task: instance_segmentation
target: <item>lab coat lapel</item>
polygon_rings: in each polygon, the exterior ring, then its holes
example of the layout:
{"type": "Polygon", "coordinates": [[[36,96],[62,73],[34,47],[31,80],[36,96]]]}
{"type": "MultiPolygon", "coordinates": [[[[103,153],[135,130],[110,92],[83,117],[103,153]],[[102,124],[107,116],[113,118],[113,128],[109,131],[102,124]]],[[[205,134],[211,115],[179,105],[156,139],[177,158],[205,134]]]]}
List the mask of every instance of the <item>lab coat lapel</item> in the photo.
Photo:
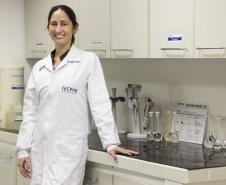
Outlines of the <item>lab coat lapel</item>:
{"type": "Polygon", "coordinates": [[[53,67],[52,62],[51,55],[49,54],[46,59],[45,68],[49,69],[47,70],[53,71],[53,67]]]}
{"type": "Polygon", "coordinates": [[[79,62],[81,61],[81,57],[80,50],[78,49],[73,45],[72,45],[70,50],[66,56],[61,62],[57,68],[56,70],[59,70],[65,66],[69,63],[79,62]]]}

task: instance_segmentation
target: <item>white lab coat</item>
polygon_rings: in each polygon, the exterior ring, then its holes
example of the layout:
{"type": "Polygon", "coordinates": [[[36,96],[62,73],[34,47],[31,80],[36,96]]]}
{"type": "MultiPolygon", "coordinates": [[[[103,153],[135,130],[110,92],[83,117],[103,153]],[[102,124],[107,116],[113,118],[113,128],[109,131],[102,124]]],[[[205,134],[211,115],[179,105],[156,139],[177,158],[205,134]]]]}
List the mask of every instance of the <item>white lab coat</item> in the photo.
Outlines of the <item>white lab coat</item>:
{"type": "Polygon", "coordinates": [[[111,145],[116,145],[120,144],[119,138],[112,114],[111,108],[111,104],[107,90],[101,65],[97,56],[93,53],[79,50],[73,44],[66,57],[64,58],[55,71],[53,71],[51,56],[46,57],[35,64],[29,78],[24,99],[24,105],[23,120],[18,137],[17,146],[17,150],[31,150],[32,166],[32,179],[31,185],[81,185],[83,180],[85,164],[88,152],[87,137],[90,131],[90,110],[93,117],[104,148],[111,145]]]}

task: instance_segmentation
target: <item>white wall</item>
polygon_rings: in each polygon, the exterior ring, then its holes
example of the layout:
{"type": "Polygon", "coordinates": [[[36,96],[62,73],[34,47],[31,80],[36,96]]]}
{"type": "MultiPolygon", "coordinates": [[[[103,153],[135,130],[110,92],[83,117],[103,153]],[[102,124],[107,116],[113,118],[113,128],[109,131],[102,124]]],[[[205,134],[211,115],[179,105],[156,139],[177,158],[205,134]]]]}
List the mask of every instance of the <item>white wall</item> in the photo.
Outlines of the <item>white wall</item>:
{"type": "Polygon", "coordinates": [[[0,60],[0,67],[8,65],[12,63],[17,66],[24,66],[25,60],[25,33],[24,26],[25,28],[24,21],[24,1],[22,0],[0,0],[0,22],[1,26],[0,31],[0,51],[1,55],[0,60]]]}
{"type": "MultiPolygon", "coordinates": [[[[117,95],[126,96],[125,91],[124,91],[128,83],[138,83],[142,85],[142,89],[140,93],[141,100],[141,104],[144,102],[144,97],[149,96],[154,102],[158,102],[161,109],[165,109],[169,107],[169,103],[182,101],[190,103],[205,104],[208,106],[209,112],[211,114],[222,116],[226,116],[226,63],[224,59],[131,59],[118,60],[112,59],[110,60],[102,60],[103,67],[110,94],[111,94],[111,88],[114,87],[118,88],[117,95]]],[[[118,103],[117,108],[118,120],[120,129],[131,129],[128,124],[127,103],[118,103]]],[[[143,107],[141,106],[141,115],[143,115],[143,107]]]]}

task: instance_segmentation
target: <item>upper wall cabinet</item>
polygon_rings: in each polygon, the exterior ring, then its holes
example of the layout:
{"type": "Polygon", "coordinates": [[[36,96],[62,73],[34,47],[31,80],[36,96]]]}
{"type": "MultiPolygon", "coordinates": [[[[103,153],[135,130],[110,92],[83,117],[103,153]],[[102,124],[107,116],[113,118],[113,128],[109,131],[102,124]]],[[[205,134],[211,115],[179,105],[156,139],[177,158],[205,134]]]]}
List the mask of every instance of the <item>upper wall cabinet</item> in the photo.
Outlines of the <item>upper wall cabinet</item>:
{"type": "Polygon", "coordinates": [[[49,38],[47,28],[47,15],[48,13],[46,0],[38,0],[40,1],[34,0],[25,0],[25,8],[26,14],[25,12],[26,21],[25,19],[26,27],[26,57],[29,58],[41,58],[47,55],[48,53],[48,48],[49,38]]]}
{"type": "Polygon", "coordinates": [[[150,57],[153,58],[185,58],[193,56],[193,34],[194,30],[193,23],[193,0],[150,0],[150,25],[149,23],[150,29],[150,57]]]}
{"type": "Polygon", "coordinates": [[[148,58],[148,0],[91,0],[93,1],[85,0],[80,0],[79,3],[79,18],[80,22],[79,31],[79,47],[82,49],[94,51],[99,57],[126,58],[148,58]]]}
{"type": "Polygon", "coordinates": [[[225,58],[226,56],[226,24],[225,20],[226,14],[225,8],[226,6],[226,1],[224,0],[195,0],[195,13],[196,17],[195,22],[195,49],[196,57],[207,58],[213,57],[218,58],[216,57],[225,58]]]}
{"type": "Polygon", "coordinates": [[[25,0],[25,12],[26,21],[25,19],[26,25],[26,58],[42,58],[46,56],[50,51],[54,49],[54,47],[50,37],[49,36],[47,28],[47,20],[49,11],[51,7],[58,4],[64,4],[68,5],[74,9],[76,11],[77,4],[77,0],[66,0],[62,3],[62,1],[58,0],[25,0]]]}
{"type": "Polygon", "coordinates": [[[111,0],[111,57],[116,58],[116,57],[137,58],[148,58],[148,0],[111,0]]]}
{"type": "Polygon", "coordinates": [[[79,1],[79,28],[78,33],[77,33],[79,37],[78,42],[79,47],[82,49],[95,52],[100,58],[110,57],[110,4],[110,0],[83,0],[79,1]]]}

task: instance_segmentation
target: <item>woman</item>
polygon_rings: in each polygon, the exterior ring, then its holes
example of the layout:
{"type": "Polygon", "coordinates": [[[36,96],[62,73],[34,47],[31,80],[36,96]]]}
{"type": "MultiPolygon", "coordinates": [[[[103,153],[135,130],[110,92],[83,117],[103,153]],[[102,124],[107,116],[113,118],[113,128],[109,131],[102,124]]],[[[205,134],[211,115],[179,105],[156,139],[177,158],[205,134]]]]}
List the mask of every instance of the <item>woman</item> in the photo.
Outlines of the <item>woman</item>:
{"type": "Polygon", "coordinates": [[[31,178],[31,185],[81,185],[83,181],[86,160],[88,151],[87,138],[90,131],[89,116],[91,111],[103,146],[116,161],[117,159],[116,153],[120,153],[128,155],[137,155],[137,152],[125,149],[118,146],[120,143],[119,139],[112,115],[111,106],[100,62],[97,56],[90,52],[81,51],[74,46],[74,35],[77,31],[78,25],[76,21],[76,17],[72,9],[64,5],[60,5],[52,8],[49,13],[47,26],[49,34],[55,44],[55,48],[50,55],[35,64],[30,75],[25,93],[24,102],[23,120],[18,137],[17,145],[18,157],[18,166],[22,175],[27,178],[31,178]],[[31,156],[31,162],[30,164],[29,151],[31,156]]]}

